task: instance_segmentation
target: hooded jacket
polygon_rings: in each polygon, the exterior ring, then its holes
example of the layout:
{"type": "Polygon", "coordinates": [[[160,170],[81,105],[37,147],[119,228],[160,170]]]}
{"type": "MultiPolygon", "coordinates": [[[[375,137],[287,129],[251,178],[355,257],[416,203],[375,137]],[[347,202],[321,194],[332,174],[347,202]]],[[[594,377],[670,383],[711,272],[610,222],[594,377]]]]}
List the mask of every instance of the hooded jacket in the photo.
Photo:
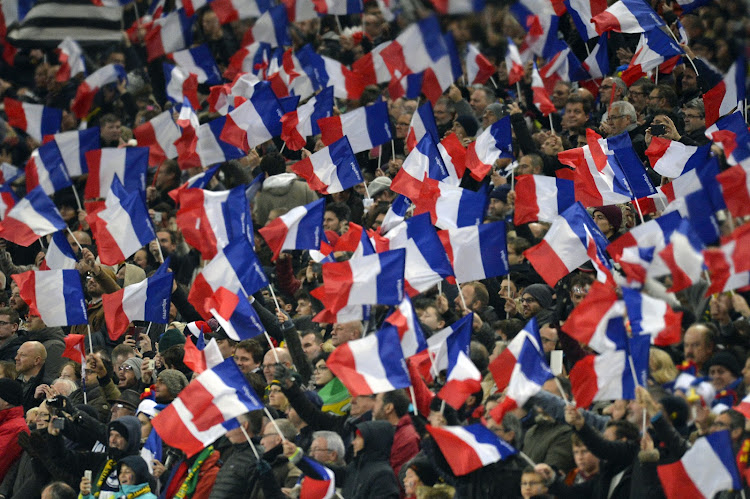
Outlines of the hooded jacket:
{"type": "Polygon", "coordinates": [[[283,173],[278,175],[274,175],[270,177],[263,182],[262,190],[256,194],[253,206],[253,216],[255,225],[260,227],[266,224],[270,211],[277,208],[285,208],[290,210],[295,207],[302,206],[312,202],[318,199],[317,195],[312,191],[304,181],[299,180],[295,174],[291,173],[283,173]]]}
{"type": "Polygon", "coordinates": [[[363,499],[374,498],[385,499],[389,498],[398,499],[400,493],[397,481],[389,462],[394,435],[394,428],[387,421],[369,421],[358,424],[357,428],[364,440],[364,447],[344,470],[338,469],[345,473],[342,491],[342,496],[351,499],[363,499]]]}
{"type": "Polygon", "coordinates": [[[19,433],[24,432],[28,433],[29,429],[25,422],[23,406],[15,406],[0,411],[0,449],[3,449],[0,453],[0,481],[2,481],[11,465],[20,457],[22,450],[18,442],[18,437],[19,433]]]}

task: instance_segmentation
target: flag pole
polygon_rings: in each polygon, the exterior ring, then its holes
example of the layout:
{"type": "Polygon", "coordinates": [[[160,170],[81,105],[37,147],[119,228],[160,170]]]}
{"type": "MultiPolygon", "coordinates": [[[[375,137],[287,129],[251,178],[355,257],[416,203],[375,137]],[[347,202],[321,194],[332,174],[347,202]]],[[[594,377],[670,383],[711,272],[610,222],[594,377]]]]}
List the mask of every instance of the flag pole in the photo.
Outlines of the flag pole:
{"type": "Polygon", "coordinates": [[[516,84],[517,94],[517,98],[519,103],[521,102],[521,98],[522,94],[521,90],[520,81],[517,81],[516,84]]]}
{"type": "Polygon", "coordinates": [[[270,420],[275,429],[282,440],[282,441],[286,441],[287,440],[282,433],[279,428],[274,419],[268,410],[268,409],[265,405],[263,409],[263,410],[270,420]]]}
{"type": "Polygon", "coordinates": [[[285,148],[286,144],[284,141],[282,144],[281,150],[280,148],[279,154],[282,154],[285,148]]]}
{"type": "Polygon", "coordinates": [[[444,411],[446,403],[445,400],[441,400],[440,413],[442,415],[444,415],[444,411]]]}
{"type": "Polygon", "coordinates": [[[417,403],[413,385],[409,386],[410,395],[412,400],[413,409],[413,413],[416,417],[418,414],[417,403]]]}
{"type": "Polygon", "coordinates": [[[570,405],[572,403],[571,402],[567,397],[565,390],[564,390],[560,381],[557,376],[554,376],[555,382],[557,387],[560,392],[563,399],[566,405],[570,405]]]}
{"type": "MultiPolygon", "coordinates": [[[[275,304],[277,310],[280,310],[280,306],[274,291],[273,288],[273,286],[269,283],[268,289],[269,287],[269,289],[275,304]]],[[[245,293],[246,295],[248,294],[246,293],[245,293]]]]}
{"type": "Polygon", "coordinates": [[[641,222],[643,224],[645,223],[642,211],[637,197],[634,199],[641,222]]]}
{"type": "Polygon", "coordinates": [[[379,151],[378,156],[378,164],[377,168],[380,169],[381,169],[382,153],[382,145],[378,146],[379,151]]]}
{"type": "Polygon", "coordinates": [[[257,461],[259,461],[260,457],[256,448],[250,437],[245,429],[240,422],[240,428],[247,441],[250,445],[251,448],[255,456],[257,461]]]}
{"type": "Polygon", "coordinates": [[[335,17],[336,23],[339,31],[339,35],[343,35],[343,29],[339,19],[339,16],[337,15],[333,16],[335,17]]]}
{"type": "Polygon", "coordinates": [[[395,159],[395,142],[392,138],[391,143],[392,156],[391,159],[395,159]]]}
{"type": "Polygon", "coordinates": [[[518,453],[520,457],[526,461],[530,466],[535,467],[536,465],[536,463],[532,460],[530,459],[528,455],[521,451],[518,452],[518,453]]]}
{"type": "Polygon", "coordinates": [[[468,311],[466,312],[470,311],[467,306],[465,299],[461,291],[460,283],[457,281],[456,280],[456,285],[458,290],[459,298],[460,296],[461,300],[464,310],[468,311]]]}
{"type": "Polygon", "coordinates": [[[157,237],[155,240],[156,240],[160,259],[160,263],[164,263],[164,259],[161,247],[157,237]]]}
{"type": "Polygon", "coordinates": [[[70,228],[66,226],[66,228],[68,232],[71,236],[81,252],[83,251],[83,249],[80,243],[77,239],[73,233],[70,229],[70,228]]]}
{"type": "Polygon", "coordinates": [[[76,189],[74,184],[71,188],[72,191],[76,200],[77,205],[79,210],[83,211],[84,210],[80,199],[76,189]]]}
{"type": "Polygon", "coordinates": [[[554,128],[553,123],[552,114],[551,112],[548,116],[549,119],[550,129],[553,133],[554,132],[554,128]]]}
{"type": "Polygon", "coordinates": [[[90,352],[92,355],[94,352],[92,340],[92,336],[90,324],[87,322],[88,339],[90,352]]]}
{"type": "Polygon", "coordinates": [[[44,242],[44,237],[42,236],[43,237],[39,237],[38,241],[39,241],[42,250],[46,250],[46,248],[44,242]]]}
{"type": "Polygon", "coordinates": [[[495,89],[498,89],[498,86],[493,76],[490,76],[490,80],[492,83],[495,89]]]}

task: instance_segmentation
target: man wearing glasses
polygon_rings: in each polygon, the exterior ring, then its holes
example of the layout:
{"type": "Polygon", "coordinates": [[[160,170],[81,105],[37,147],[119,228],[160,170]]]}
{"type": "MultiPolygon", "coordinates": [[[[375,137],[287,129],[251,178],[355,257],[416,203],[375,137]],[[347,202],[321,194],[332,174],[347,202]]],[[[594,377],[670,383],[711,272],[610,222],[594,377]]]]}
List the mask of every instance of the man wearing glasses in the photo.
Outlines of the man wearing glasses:
{"type": "Polygon", "coordinates": [[[0,308],[0,361],[14,361],[18,349],[23,342],[23,340],[19,338],[17,333],[18,329],[19,319],[18,313],[13,309],[5,307],[0,308]]]}

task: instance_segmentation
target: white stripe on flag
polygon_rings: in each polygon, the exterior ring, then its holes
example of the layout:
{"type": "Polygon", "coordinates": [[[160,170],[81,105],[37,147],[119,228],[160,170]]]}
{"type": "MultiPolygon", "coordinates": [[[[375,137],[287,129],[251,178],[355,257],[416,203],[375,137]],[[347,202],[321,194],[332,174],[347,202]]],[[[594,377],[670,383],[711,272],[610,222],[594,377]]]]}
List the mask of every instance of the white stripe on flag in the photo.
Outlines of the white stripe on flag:
{"type": "Polygon", "coordinates": [[[393,385],[389,382],[383,365],[378,353],[378,340],[377,335],[373,334],[360,340],[349,342],[348,345],[351,351],[355,364],[356,371],[365,378],[368,385],[374,393],[389,391],[394,389],[393,385]]]}
{"type": "Polygon", "coordinates": [[[727,484],[732,484],[732,477],[727,471],[725,466],[719,457],[715,452],[706,438],[700,438],[695,442],[693,446],[683,457],[681,461],[686,473],[692,480],[696,488],[700,490],[704,497],[713,497],[716,490],[726,489],[727,484]]]}
{"type": "Polygon", "coordinates": [[[378,254],[374,254],[349,261],[352,274],[353,282],[349,294],[349,303],[354,304],[373,304],[377,303],[377,289],[373,282],[375,276],[381,272],[380,259],[378,254]]]}
{"type": "Polygon", "coordinates": [[[446,426],[441,428],[452,433],[463,441],[475,451],[481,462],[485,465],[499,461],[501,459],[501,455],[495,446],[478,442],[475,436],[470,432],[459,426],[446,426]]]}
{"type": "Polygon", "coordinates": [[[63,274],[62,270],[49,270],[51,271],[35,272],[35,287],[36,303],[42,319],[49,326],[67,325],[66,303],[63,292],[63,274]]]}
{"type": "Polygon", "coordinates": [[[144,280],[136,284],[124,287],[122,308],[129,320],[144,320],[145,316],[145,301],[146,296],[145,289],[148,285],[148,280],[144,280]]]}

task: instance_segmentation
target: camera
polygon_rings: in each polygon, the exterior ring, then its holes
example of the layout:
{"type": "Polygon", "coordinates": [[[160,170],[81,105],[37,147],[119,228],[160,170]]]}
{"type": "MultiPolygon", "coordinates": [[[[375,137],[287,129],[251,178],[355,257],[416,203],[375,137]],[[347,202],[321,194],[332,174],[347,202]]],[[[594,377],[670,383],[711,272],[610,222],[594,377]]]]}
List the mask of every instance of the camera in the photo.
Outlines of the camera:
{"type": "Polygon", "coordinates": [[[52,424],[53,428],[60,430],[63,430],[65,426],[65,419],[61,417],[58,417],[52,420],[52,424]]]}
{"type": "Polygon", "coordinates": [[[652,137],[653,136],[663,136],[666,132],[666,125],[656,124],[652,124],[650,128],[652,137]]]}

